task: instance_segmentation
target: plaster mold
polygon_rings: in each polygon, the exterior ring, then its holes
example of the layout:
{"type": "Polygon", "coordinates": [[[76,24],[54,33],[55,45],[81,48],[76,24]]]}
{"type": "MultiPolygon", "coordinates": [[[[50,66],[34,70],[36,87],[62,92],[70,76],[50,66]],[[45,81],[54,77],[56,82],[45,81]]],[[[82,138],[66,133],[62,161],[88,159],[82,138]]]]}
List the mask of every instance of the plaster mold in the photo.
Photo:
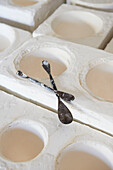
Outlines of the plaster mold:
{"type": "Polygon", "coordinates": [[[112,53],[113,53],[113,38],[107,45],[105,49],[105,51],[112,53]]]}
{"type": "Polygon", "coordinates": [[[26,41],[30,39],[31,37],[31,33],[27,32],[28,31],[23,31],[23,30],[12,27],[2,23],[0,23],[0,45],[1,43],[0,48],[0,60],[7,56],[11,53],[26,41]]]}
{"type": "Polygon", "coordinates": [[[10,0],[3,1],[5,0],[0,0],[0,21],[4,22],[13,26],[15,26],[19,28],[27,30],[32,32],[35,29],[50,15],[54,12],[54,10],[60,6],[61,4],[65,2],[65,0],[40,0],[12,0],[8,1],[10,0]]]}
{"type": "Polygon", "coordinates": [[[97,48],[104,48],[106,44],[109,40],[110,39],[113,32],[112,27],[113,29],[113,24],[112,22],[113,18],[113,14],[108,13],[104,12],[94,11],[96,10],[87,9],[83,7],[79,7],[65,4],[63,4],[45,21],[33,32],[33,37],[42,36],[46,35],[53,36],[58,38],[63,39],[76,43],[83,44],[89,46],[91,46],[97,48]],[[107,24],[107,28],[106,26],[107,24]]]}
{"type": "Polygon", "coordinates": [[[113,12],[113,0],[67,0],[67,2],[66,0],[67,4],[76,5],[82,6],[95,9],[106,11],[113,12]]]}
{"type": "MultiPolygon", "coordinates": [[[[53,112],[40,107],[33,104],[20,99],[6,93],[0,91],[0,117],[1,115],[0,124],[0,142],[3,140],[5,146],[13,143],[13,150],[14,146],[18,151],[17,143],[19,142],[12,140],[14,137],[14,130],[16,130],[18,136],[19,131],[26,131],[31,134],[40,137],[44,144],[43,150],[36,156],[29,160],[19,161],[10,160],[1,154],[1,150],[5,148],[0,148],[0,167],[1,169],[30,170],[57,170],[60,161],[60,157],[68,151],[77,150],[84,151],[89,153],[93,155],[98,159],[103,160],[105,167],[110,167],[107,169],[113,169],[113,160],[112,162],[113,154],[113,138],[106,134],[102,133],[83,125],[74,122],[69,125],[63,125],[58,119],[58,115],[53,112]],[[10,131],[10,136],[7,136],[10,131]]],[[[19,139],[23,140],[23,142],[18,144],[21,146],[19,151],[23,153],[23,149],[22,148],[24,143],[24,139],[25,133],[20,133],[19,139]]],[[[32,136],[31,147],[36,145],[33,144],[34,139],[32,136]]],[[[31,139],[31,137],[26,143],[26,147],[31,139]]],[[[8,153],[8,148],[6,147],[5,153],[8,153]]],[[[15,160],[18,156],[18,153],[16,153],[15,160]]],[[[23,154],[27,153],[28,155],[28,150],[23,154]]],[[[97,164],[97,161],[94,163],[97,164]]]]}
{"type": "MultiPolygon", "coordinates": [[[[67,92],[72,94],[75,96],[75,100],[70,103],[64,102],[69,109],[72,113],[75,120],[99,129],[100,130],[113,135],[113,120],[112,111],[113,105],[112,101],[107,99],[108,98],[103,98],[97,94],[95,95],[93,91],[91,91],[86,81],[88,73],[94,68],[100,65],[105,65],[105,69],[103,66],[103,76],[105,76],[105,81],[107,75],[113,77],[112,73],[112,69],[113,55],[104,51],[95,49],[90,47],[83,46],[66,41],[61,40],[57,38],[49,37],[40,37],[37,39],[32,39],[30,40],[18,49],[6,59],[2,60],[2,64],[0,64],[0,85],[4,88],[8,90],[25,99],[29,100],[42,106],[53,110],[57,112],[58,106],[58,101],[56,96],[53,92],[30,81],[20,77],[16,74],[21,58],[32,53],[33,55],[38,50],[42,55],[47,53],[47,56],[45,55],[48,59],[53,55],[53,61],[56,57],[56,59],[65,65],[67,69],[59,75],[54,76],[55,80],[58,90],[67,92]]],[[[51,86],[49,79],[47,78],[38,78],[38,80],[44,83],[49,86],[51,86]]],[[[95,86],[96,82],[94,80],[94,87],[98,88],[95,86]]],[[[112,97],[112,87],[110,92],[112,97]]],[[[102,84],[98,87],[101,88],[102,84]]],[[[108,83],[108,89],[109,87],[109,81],[108,83]]],[[[104,93],[105,88],[102,92],[104,93]]],[[[45,72],[45,70],[42,71],[45,72]]]]}

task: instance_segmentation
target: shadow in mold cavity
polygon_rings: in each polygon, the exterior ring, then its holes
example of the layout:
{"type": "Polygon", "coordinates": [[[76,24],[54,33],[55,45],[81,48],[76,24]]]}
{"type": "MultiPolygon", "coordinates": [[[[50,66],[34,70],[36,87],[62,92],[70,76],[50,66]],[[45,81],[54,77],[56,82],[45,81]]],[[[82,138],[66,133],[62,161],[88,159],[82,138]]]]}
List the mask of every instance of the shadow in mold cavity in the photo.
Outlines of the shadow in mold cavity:
{"type": "MultiPolygon", "coordinates": [[[[102,146],[103,150],[100,147],[102,147],[96,144],[94,148],[93,144],[91,147],[91,143],[87,145],[83,143],[73,143],[73,144],[69,146],[62,151],[62,153],[60,153],[58,157],[56,166],[56,170],[76,170],[74,169],[81,170],[111,170],[111,166],[112,166],[110,161],[106,154],[105,152],[104,154],[104,148],[105,150],[107,149],[102,146]],[[99,151],[99,147],[101,149],[99,151]]],[[[107,153],[108,155],[110,154],[111,156],[111,152],[109,149],[107,153]]]]}
{"type": "Polygon", "coordinates": [[[66,152],[68,153],[64,154],[60,161],[59,165],[57,170],[76,170],[74,169],[81,170],[111,170],[111,168],[104,162],[95,156],[85,152],[79,151],[73,151],[69,152],[66,152]]]}
{"type": "Polygon", "coordinates": [[[107,64],[101,64],[97,66],[96,66],[90,70],[89,71],[86,76],[86,82],[87,86],[92,93],[93,94],[97,97],[99,97],[107,101],[113,102],[113,64],[109,64],[105,63],[107,64]]]}
{"type": "MultiPolygon", "coordinates": [[[[38,79],[45,79],[49,78],[47,73],[46,72],[43,68],[42,66],[42,62],[43,60],[47,60],[51,65],[51,70],[53,77],[57,76],[64,72],[67,68],[65,62],[65,61],[63,63],[63,57],[67,56],[66,52],[65,51],[63,55],[63,51],[56,48],[46,48],[42,50],[37,50],[28,54],[27,54],[17,61],[17,65],[15,61],[15,64],[16,70],[20,70],[27,75],[33,78],[38,79]],[[58,55],[57,53],[58,51],[58,55]]],[[[67,58],[64,58],[64,61],[65,59],[67,58]]]]}
{"type": "Polygon", "coordinates": [[[15,33],[13,29],[11,27],[4,24],[0,23],[0,52],[2,52],[12,45],[14,43],[15,39],[15,33]]]}
{"type": "Polygon", "coordinates": [[[10,45],[11,44],[8,38],[2,35],[0,35],[0,52],[1,52],[8,48],[10,45]]]}
{"type": "Polygon", "coordinates": [[[38,130],[31,126],[30,128],[26,123],[25,128],[17,125],[17,128],[14,124],[14,127],[9,128],[3,132],[2,133],[0,136],[0,153],[2,157],[8,160],[15,162],[24,162],[29,161],[38,156],[43,149],[45,144],[44,137],[46,136],[43,136],[45,132],[42,132],[41,134],[42,129],[38,130]]]}
{"type": "Polygon", "coordinates": [[[30,6],[35,4],[38,3],[36,0],[12,0],[12,2],[14,5],[23,6],[23,7],[26,6],[30,6]]]}
{"type": "Polygon", "coordinates": [[[102,21],[99,17],[94,14],[89,12],[77,11],[67,11],[69,12],[65,12],[55,17],[51,24],[53,30],[59,38],[65,39],[66,40],[73,41],[73,42],[77,40],[78,39],[82,39],[86,38],[91,37],[98,33],[102,30],[103,26],[103,22],[102,21]]]}

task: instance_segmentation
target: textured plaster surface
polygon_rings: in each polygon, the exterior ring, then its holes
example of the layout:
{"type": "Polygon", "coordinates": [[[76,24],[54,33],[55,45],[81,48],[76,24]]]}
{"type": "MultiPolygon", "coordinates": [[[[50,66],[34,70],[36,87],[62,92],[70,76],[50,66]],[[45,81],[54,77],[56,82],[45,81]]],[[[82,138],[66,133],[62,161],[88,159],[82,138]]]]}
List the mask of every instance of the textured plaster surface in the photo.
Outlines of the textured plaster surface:
{"type": "Polygon", "coordinates": [[[0,118],[1,116],[0,123],[0,135],[1,135],[3,131],[20,126],[20,125],[24,127],[24,126],[30,130],[30,127],[34,126],[34,130],[40,133],[45,144],[44,148],[42,151],[38,156],[31,160],[27,162],[18,162],[18,163],[7,160],[1,155],[0,160],[0,168],[6,170],[11,169],[20,170],[54,170],[58,163],[57,159],[59,155],[61,155],[64,149],[66,149],[71,150],[67,147],[73,144],[74,144],[73,150],[77,146],[81,147],[78,145],[90,147],[90,149],[98,151],[104,158],[105,156],[105,161],[113,170],[113,164],[112,160],[113,156],[113,138],[109,136],[85,126],[78,123],[73,122],[72,124],[68,125],[64,125],[60,123],[56,114],[33,104],[17,98],[12,95],[10,95],[1,91],[0,92],[0,118]]]}

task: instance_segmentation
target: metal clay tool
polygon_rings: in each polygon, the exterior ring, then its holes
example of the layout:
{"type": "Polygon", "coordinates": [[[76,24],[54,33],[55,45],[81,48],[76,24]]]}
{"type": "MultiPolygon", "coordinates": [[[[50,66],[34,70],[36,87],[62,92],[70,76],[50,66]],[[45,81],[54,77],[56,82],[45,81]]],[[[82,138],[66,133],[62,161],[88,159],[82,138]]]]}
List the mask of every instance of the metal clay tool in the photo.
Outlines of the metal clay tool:
{"type": "Polygon", "coordinates": [[[55,90],[41,82],[28,76],[21,71],[19,71],[21,70],[17,71],[17,75],[23,78],[28,79],[33,82],[41,86],[42,87],[43,87],[51,91],[54,91],[54,93],[59,95],[59,98],[60,96],[63,100],[67,101],[71,101],[74,100],[74,96],[68,93],[63,92],[61,91],[55,90]]]}
{"type": "MultiPolygon", "coordinates": [[[[60,120],[63,124],[68,124],[72,122],[73,120],[73,119],[72,115],[70,111],[64,103],[60,100],[60,97],[57,93],[56,95],[58,98],[58,116],[60,120]]],[[[48,61],[44,60],[43,62],[42,60],[42,65],[46,72],[49,74],[50,80],[54,90],[57,91],[57,88],[54,80],[51,74],[51,72],[50,65],[48,61]]]]}

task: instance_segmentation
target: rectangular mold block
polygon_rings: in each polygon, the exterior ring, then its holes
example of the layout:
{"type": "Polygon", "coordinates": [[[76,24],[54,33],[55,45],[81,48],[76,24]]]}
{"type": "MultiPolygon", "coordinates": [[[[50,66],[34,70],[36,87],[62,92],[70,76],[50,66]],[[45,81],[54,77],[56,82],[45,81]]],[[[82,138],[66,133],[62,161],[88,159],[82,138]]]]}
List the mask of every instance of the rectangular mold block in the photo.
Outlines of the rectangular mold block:
{"type": "MultiPolygon", "coordinates": [[[[42,106],[53,110],[57,112],[58,108],[58,101],[54,93],[28,80],[23,79],[16,75],[17,70],[16,67],[19,63],[22,57],[26,56],[42,49],[48,53],[47,57],[49,58],[49,52],[50,56],[56,54],[56,58],[58,58],[62,60],[66,66],[67,70],[58,76],[55,77],[55,80],[58,90],[70,93],[75,96],[75,100],[70,103],[64,102],[67,107],[69,108],[72,113],[75,120],[99,129],[109,134],[113,134],[113,118],[112,114],[113,103],[105,101],[95,97],[88,91],[85,80],[87,72],[96,65],[106,63],[113,61],[113,55],[102,50],[99,50],[89,47],[64,41],[56,38],[50,37],[39,37],[37,41],[35,38],[30,40],[18,49],[6,59],[2,60],[2,64],[0,64],[0,85],[4,88],[10,91],[23,98],[34,102],[42,106]]],[[[44,81],[39,79],[50,86],[49,80],[44,81]]]]}
{"type": "Polygon", "coordinates": [[[105,0],[66,0],[67,5],[68,4],[75,5],[83,6],[89,8],[100,10],[104,11],[113,12],[113,0],[107,0],[109,1],[105,0]]]}
{"type": "MultiPolygon", "coordinates": [[[[88,9],[83,7],[74,6],[65,4],[63,4],[45,21],[33,32],[33,37],[48,35],[49,36],[53,36],[59,38],[60,38],[71,41],[75,43],[83,44],[89,46],[96,48],[104,49],[107,43],[110,39],[113,33],[113,15],[112,13],[102,12],[95,10],[88,9]],[[69,31],[63,35],[64,34],[64,32],[62,33],[57,34],[57,32],[55,32],[55,28],[56,29],[60,32],[63,27],[61,28],[63,21],[65,24],[65,22],[73,24],[74,23],[76,24],[74,32],[73,30],[69,31]],[[70,33],[71,35],[73,31],[73,35],[70,39],[69,37],[70,33]],[[89,33],[90,31],[92,32],[91,28],[95,29],[93,30],[94,32],[93,33],[89,33]],[[67,39],[64,38],[67,36],[67,39]],[[71,21],[70,19],[71,17],[71,21]],[[59,31],[58,29],[59,27],[59,31]]],[[[64,30],[68,30],[69,25],[65,26],[64,25],[64,30]]],[[[70,29],[73,29],[74,25],[69,26],[71,27],[70,29]]]]}
{"type": "Polygon", "coordinates": [[[107,52],[113,53],[113,38],[107,45],[105,49],[106,53],[107,52]]]}
{"type": "Polygon", "coordinates": [[[0,51],[0,60],[1,60],[5,57],[6,57],[19,47],[25,42],[31,38],[32,36],[30,32],[26,31],[13,27],[10,26],[2,23],[0,23],[0,44],[1,42],[0,51]],[[9,42],[9,44],[6,43],[9,42]]]}
{"type": "Polygon", "coordinates": [[[40,132],[42,136],[42,140],[46,143],[43,149],[40,154],[33,159],[29,161],[25,162],[17,162],[9,161],[3,157],[2,156],[1,154],[0,159],[0,166],[2,169],[31,170],[51,170],[55,169],[56,166],[58,162],[57,161],[58,156],[69,146],[73,144],[76,145],[86,146],[90,148],[90,150],[99,152],[100,155],[105,158],[106,163],[108,163],[110,168],[113,169],[113,160],[112,162],[113,154],[113,137],[110,136],[88,127],[75,122],[69,125],[64,125],[60,123],[56,114],[51,111],[45,109],[31,103],[30,103],[8,94],[2,91],[0,91],[0,118],[1,116],[0,123],[0,136],[5,130],[9,130],[14,127],[14,128],[18,128],[18,127],[35,133],[36,134],[40,134],[40,132]],[[32,131],[31,129],[33,126],[34,130],[32,131]]]}
{"type": "MultiPolygon", "coordinates": [[[[4,22],[13,26],[15,26],[19,28],[27,30],[32,32],[35,29],[50,15],[52,14],[54,10],[60,6],[61,4],[65,2],[65,0],[36,0],[37,3],[33,5],[27,6],[22,6],[16,5],[14,2],[17,0],[0,0],[0,21],[4,22]]],[[[35,2],[32,0],[31,0],[31,1],[35,2]]],[[[22,4],[22,1],[21,2],[22,4]]]]}

